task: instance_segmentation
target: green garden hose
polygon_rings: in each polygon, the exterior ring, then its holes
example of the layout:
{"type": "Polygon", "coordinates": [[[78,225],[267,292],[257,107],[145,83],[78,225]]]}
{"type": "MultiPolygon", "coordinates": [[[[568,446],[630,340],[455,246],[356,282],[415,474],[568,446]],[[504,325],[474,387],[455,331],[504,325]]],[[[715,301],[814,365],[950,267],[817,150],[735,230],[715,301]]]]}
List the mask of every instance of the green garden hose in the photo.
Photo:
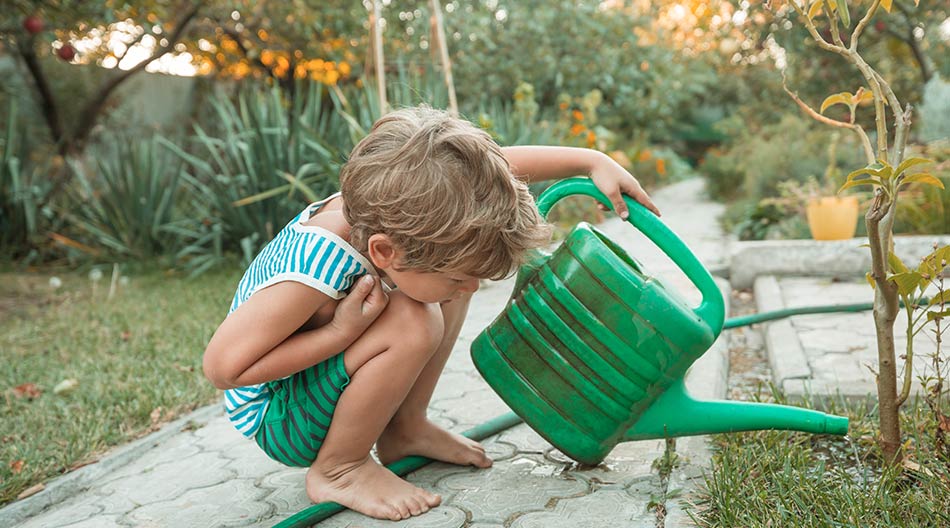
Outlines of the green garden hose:
{"type": "MultiPolygon", "coordinates": [[[[822,313],[857,312],[872,310],[873,303],[857,303],[855,304],[844,304],[798,307],[726,319],[722,329],[730,329],[792,316],[822,313]]],[[[347,508],[336,503],[320,503],[309,507],[277,524],[274,528],[299,528],[308,527],[341,512],[347,508]]],[[[521,423],[522,419],[513,413],[508,413],[494,418],[463,432],[462,435],[473,440],[482,440],[521,423]]],[[[425,457],[409,456],[385,466],[394,473],[401,476],[417,470],[434,461],[425,457]]],[[[925,298],[921,303],[925,304],[928,302],[925,298]]]]}

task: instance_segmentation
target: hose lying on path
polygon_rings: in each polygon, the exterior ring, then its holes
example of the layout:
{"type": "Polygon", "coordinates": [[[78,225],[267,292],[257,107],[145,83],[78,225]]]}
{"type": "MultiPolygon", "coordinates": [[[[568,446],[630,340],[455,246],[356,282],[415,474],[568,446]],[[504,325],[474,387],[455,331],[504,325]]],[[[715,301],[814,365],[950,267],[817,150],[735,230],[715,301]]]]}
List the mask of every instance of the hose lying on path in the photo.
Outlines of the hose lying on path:
{"type": "MultiPolygon", "coordinates": [[[[844,304],[798,307],[779,310],[726,319],[722,329],[730,329],[792,316],[809,314],[865,311],[873,309],[873,303],[857,303],[855,304],[844,304]]],[[[313,505],[275,525],[275,528],[305,528],[341,512],[347,508],[336,503],[328,502],[313,505]]],[[[494,418],[463,432],[462,435],[473,440],[482,440],[521,423],[522,419],[513,413],[508,413],[494,418]]],[[[394,473],[401,476],[417,470],[434,461],[425,457],[409,456],[385,466],[394,473]]],[[[926,305],[929,301],[923,298],[920,303],[926,305]]]]}

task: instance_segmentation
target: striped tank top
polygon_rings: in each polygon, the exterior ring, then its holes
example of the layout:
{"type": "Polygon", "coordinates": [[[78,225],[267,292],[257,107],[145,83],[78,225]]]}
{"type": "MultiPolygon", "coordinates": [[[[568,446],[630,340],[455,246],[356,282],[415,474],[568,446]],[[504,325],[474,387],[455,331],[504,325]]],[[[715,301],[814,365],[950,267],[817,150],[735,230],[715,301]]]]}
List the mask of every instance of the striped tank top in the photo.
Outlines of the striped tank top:
{"type": "MultiPolygon", "coordinates": [[[[233,312],[258,290],[283,281],[296,281],[316,289],[334,299],[341,299],[356,279],[374,269],[358,251],[337,235],[322,227],[303,225],[322,205],[340,195],[337,193],[319,202],[311,204],[282,229],[261,251],[252,262],[239,283],[229,313],[233,312]]],[[[260,426],[270,398],[270,391],[265,383],[225,390],[225,406],[228,417],[234,426],[246,437],[253,438],[260,426]]]]}

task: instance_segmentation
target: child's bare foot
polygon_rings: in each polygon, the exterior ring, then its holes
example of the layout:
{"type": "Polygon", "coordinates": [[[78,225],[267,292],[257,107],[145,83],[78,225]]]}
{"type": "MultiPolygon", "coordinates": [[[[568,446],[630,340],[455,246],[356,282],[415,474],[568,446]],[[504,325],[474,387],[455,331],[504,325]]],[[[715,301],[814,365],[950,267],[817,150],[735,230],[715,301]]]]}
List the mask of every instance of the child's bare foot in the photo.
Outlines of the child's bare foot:
{"type": "Polygon", "coordinates": [[[440,504],[442,498],[409,483],[368,457],[363,461],[355,464],[331,468],[320,468],[316,462],[306,473],[306,488],[308,497],[316,503],[332,501],[369,516],[380,519],[399,520],[423,513],[440,504]]]}
{"type": "Polygon", "coordinates": [[[376,443],[377,453],[381,462],[387,464],[410,455],[418,455],[445,462],[462,465],[471,465],[482,468],[486,468],[492,466],[492,460],[486,455],[485,450],[478,442],[445,430],[426,419],[411,423],[389,424],[376,443]]]}

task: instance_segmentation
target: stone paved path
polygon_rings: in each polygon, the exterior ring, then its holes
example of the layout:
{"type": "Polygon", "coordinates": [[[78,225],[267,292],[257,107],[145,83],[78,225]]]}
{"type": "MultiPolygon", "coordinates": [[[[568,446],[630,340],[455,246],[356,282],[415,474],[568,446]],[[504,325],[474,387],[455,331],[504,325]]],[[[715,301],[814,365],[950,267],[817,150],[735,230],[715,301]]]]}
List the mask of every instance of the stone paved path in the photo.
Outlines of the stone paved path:
{"type": "MultiPolygon", "coordinates": [[[[45,491],[0,510],[0,526],[21,526],[25,528],[139,526],[144,527],[271,526],[310,505],[303,488],[303,468],[286,468],[266,458],[253,443],[245,440],[230,426],[217,406],[202,410],[87,467],[48,484],[45,491]]],[[[424,515],[397,523],[376,521],[348,511],[324,521],[320,526],[507,527],[675,527],[692,525],[680,501],[690,500],[709,458],[704,437],[677,440],[674,447],[682,463],[669,474],[660,474],[655,462],[665,454],[663,440],[632,442],[618,446],[600,467],[580,468],[523,424],[484,441],[496,464],[487,471],[435,463],[409,476],[410,481],[443,495],[443,505],[424,515]],[[683,490],[675,497],[667,497],[667,490],[683,490]]],[[[509,411],[475,371],[468,353],[470,342],[502,309],[513,285],[511,280],[482,286],[473,301],[472,310],[433,399],[429,416],[446,427],[461,431],[509,411]]],[[[704,199],[701,180],[693,179],[665,188],[654,195],[666,221],[711,268],[724,266],[725,240],[715,220],[723,208],[704,199]]],[[[644,263],[646,268],[684,291],[690,288],[655,248],[626,223],[613,218],[598,226],[644,263]]],[[[725,346],[722,338],[692,369],[687,383],[695,395],[707,398],[721,397],[725,390],[725,346]]],[[[697,300],[696,291],[685,291],[688,298],[697,300]]]]}
{"type": "MultiPolygon", "coordinates": [[[[838,394],[847,399],[862,400],[868,395],[877,395],[874,375],[869,367],[878,364],[875,328],[871,311],[864,312],[802,315],[766,324],[764,332],[767,350],[772,369],[774,383],[792,397],[814,396],[819,398],[838,394]]],[[[755,295],[759,312],[806,306],[873,302],[873,290],[865,280],[833,281],[827,278],[762,276],[755,280],[755,295]]],[[[933,333],[924,330],[914,337],[914,354],[913,389],[920,392],[918,377],[933,372],[926,358],[937,349],[933,333]]],[[[895,347],[899,354],[903,354],[906,344],[906,319],[902,310],[895,324],[895,347]]],[[[903,361],[898,361],[899,374],[903,361]]]]}

